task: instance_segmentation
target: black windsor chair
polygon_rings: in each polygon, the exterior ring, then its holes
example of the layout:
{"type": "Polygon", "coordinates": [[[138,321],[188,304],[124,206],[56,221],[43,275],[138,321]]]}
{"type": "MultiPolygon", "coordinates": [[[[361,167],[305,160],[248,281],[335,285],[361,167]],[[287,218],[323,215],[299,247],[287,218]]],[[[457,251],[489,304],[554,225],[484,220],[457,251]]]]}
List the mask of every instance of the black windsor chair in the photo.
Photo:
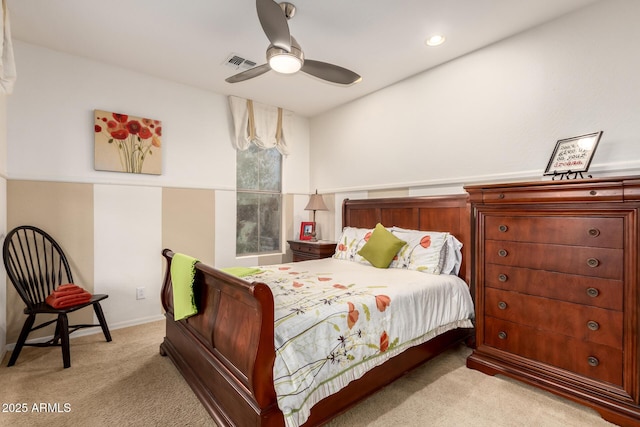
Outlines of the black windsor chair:
{"type": "Polygon", "coordinates": [[[100,326],[107,342],[112,340],[100,303],[109,296],[105,294],[92,295],[90,301],[68,307],[56,309],[46,303],[46,299],[58,286],[73,282],[72,274],[66,257],[58,243],[46,232],[36,227],[27,225],[14,228],[7,234],[3,247],[3,261],[9,278],[26,306],[24,312],[27,316],[7,366],[14,366],[23,346],[61,346],[64,368],[70,367],[70,354],[69,335],[79,329],[100,326]],[[100,324],[89,324],[69,325],[67,314],[92,305],[100,324]],[[56,322],[54,337],[47,342],[27,343],[27,337],[31,332],[56,322]],[[58,315],[55,319],[44,322],[34,327],[37,314],[58,315]]]}

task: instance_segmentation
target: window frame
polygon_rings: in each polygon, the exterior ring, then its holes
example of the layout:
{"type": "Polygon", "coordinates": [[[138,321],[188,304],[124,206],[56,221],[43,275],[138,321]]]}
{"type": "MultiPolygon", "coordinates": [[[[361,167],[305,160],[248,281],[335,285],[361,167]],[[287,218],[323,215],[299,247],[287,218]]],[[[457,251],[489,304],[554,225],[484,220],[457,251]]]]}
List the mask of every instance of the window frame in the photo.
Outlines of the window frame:
{"type": "Polygon", "coordinates": [[[248,149],[236,152],[236,236],[235,253],[236,257],[249,257],[278,254],[282,254],[283,242],[284,206],[283,199],[283,176],[284,156],[275,147],[264,149],[251,143],[248,149]],[[255,224],[256,230],[251,232],[257,246],[255,251],[249,250],[239,251],[246,241],[240,235],[241,231],[241,222],[247,217],[241,218],[241,206],[250,206],[251,204],[241,203],[241,197],[254,196],[258,198],[256,216],[253,221],[249,221],[248,225],[255,224]],[[270,236],[265,234],[266,229],[264,208],[260,199],[264,196],[276,196],[278,208],[277,227],[270,236]],[[261,161],[260,156],[266,154],[272,155],[277,152],[277,176],[276,185],[265,189],[263,169],[268,162],[261,161]],[[246,179],[247,172],[242,167],[253,163],[255,174],[246,179]],[[268,249],[264,249],[263,239],[271,238],[276,240],[272,246],[267,245],[268,249]],[[241,159],[241,156],[246,156],[252,153],[256,155],[257,159],[241,159]],[[254,181],[246,186],[255,188],[240,188],[248,181],[254,181]]]}

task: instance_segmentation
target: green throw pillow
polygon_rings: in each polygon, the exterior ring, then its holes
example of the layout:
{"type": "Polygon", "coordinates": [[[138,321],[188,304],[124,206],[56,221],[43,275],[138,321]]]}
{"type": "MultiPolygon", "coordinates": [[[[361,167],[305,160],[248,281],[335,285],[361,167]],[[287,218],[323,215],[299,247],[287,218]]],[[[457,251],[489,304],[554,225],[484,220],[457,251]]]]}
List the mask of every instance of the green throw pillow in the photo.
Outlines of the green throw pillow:
{"type": "Polygon", "coordinates": [[[368,241],[358,253],[360,255],[368,261],[374,266],[378,268],[387,268],[390,264],[394,257],[398,252],[406,243],[406,242],[396,237],[381,224],[377,224],[368,241]]]}

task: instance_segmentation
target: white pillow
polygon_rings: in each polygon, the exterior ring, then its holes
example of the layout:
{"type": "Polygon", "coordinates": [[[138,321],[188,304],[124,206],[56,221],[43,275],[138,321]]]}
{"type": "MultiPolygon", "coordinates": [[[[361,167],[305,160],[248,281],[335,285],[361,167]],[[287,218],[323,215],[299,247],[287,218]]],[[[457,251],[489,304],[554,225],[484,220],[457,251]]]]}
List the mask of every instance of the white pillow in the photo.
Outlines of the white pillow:
{"type": "Polygon", "coordinates": [[[436,274],[458,274],[462,258],[461,249],[463,244],[448,232],[439,232],[405,229],[398,227],[392,227],[391,232],[401,239],[407,241],[407,245],[400,250],[398,254],[398,259],[393,261],[389,267],[392,268],[404,268],[436,274]]]}
{"type": "Polygon", "coordinates": [[[338,240],[333,258],[365,263],[368,264],[370,263],[357,253],[365,244],[373,231],[373,229],[358,228],[352,227],[345,227],[340,238],[338,240]]]}
{"type": "Polygon", "coordinates": [[[461,249],[464,245],[452,235],[449,235],[443,248],[444,253],[442,257],[443,260],[442,265],[441,274],[449,274],[458,275],[459,273],[462,260],[462,254],[461,249]]]}

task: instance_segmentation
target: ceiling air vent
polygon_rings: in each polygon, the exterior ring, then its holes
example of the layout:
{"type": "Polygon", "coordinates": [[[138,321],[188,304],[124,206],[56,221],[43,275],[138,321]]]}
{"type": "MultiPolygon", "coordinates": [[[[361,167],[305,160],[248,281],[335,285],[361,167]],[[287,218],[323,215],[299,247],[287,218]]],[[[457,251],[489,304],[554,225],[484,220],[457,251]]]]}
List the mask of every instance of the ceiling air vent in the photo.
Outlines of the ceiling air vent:
{"type": "Polygon", "coordinates": [[[256,62],[246,59],[236,54],[232,53],[226,58],[225,65],[232,68],[236,70],[246,70],[254,67],[257,65],[256,62]]]}

